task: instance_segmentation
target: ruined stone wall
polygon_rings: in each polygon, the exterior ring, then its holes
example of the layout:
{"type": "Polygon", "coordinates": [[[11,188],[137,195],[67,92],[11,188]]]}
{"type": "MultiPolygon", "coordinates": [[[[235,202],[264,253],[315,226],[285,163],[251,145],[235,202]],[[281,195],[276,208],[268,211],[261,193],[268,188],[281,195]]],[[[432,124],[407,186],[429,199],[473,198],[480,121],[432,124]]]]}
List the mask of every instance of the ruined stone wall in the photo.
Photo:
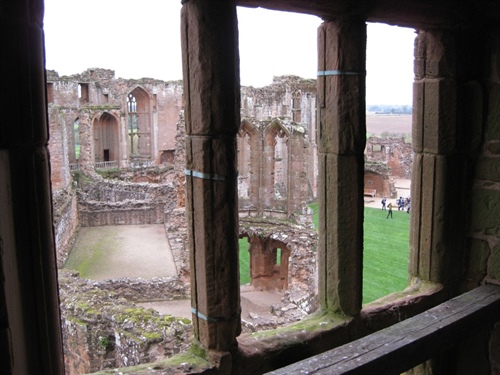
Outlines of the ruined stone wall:
{"type": "Polygon", "coordinates": [[[406,141],[403,137],[396,138],[392,137],[369,137],[367,141],[365,152],[368,162],[383,164],[390,168],[392,176],[396,178],[411,179],[411,175],[413,156],[413,151],[410,143],[406,141]]]}
{"type": "MultiPolygon", "coordinates": [[[[51,163],[51,180],[53,189],[64,189],[69,185],[71,180],[69,163],[75,163],[74,142],[74,123],[78,116],[79,101],[78,98],[78,83],[72,81],[60,80],[60,81],[50,81],[51,91],[54,94],[49,97],[48,106],[48,122],[50,136],[49,140],[49,144],[51,163]]],[[[47,71],[48,80],[55,77],[56,73],[52,71],[47,71]]]]}
{"type": "Polygon", "coordinates": [[[272,118],[287,117],[292,119],[295,123],[311,124],[315,124],[316,92],[316,80],[310,79],[305,79],[295,76],[274,77],[272,84],[261,88],[247,87],[241,87],[241,118],[255,118],[256,121],[268,120],[272,118]]]}
{"type": "Polygon", "coordinates": [[[97,281],[93,281],[93,285],[104,291],[117,295],[133,302],[169,301],[185,299],[189,299],[190,293],[189,284],[175,277],[170,277],[160,278],[156,277],[151,279],[133,278],[135,279],[127,278],[116,279],[97,281]]]}
{"type": "Polygon", "coordinates": [[[177,270],[178,278],[189,291],[190,286],[190,273],[189,252],[187,248],[188,239],[187,236],[187,223],[185,215],[185,207],[181,207],[173,210],[167,210],[165,218],[165,225],[168,239],[177,270]]]}
{"type": "Polygon", "coordinates": [[[282,223],[275,221],[262,219],[258,220],[254,220],[250,218],[240,219],[240,237],[246,237],[260,239],[263,241],[272,240],[278,241],[283,244],[290,250],[290,254],[287,285],[289,290],[299,290],[311,296],[315,294],[317,286],[317,270],[316,259],[318,235],[314,229],[288,223],[282,223]]]}
{"type": "Polygon", "coordinates": [[[165,219],[165,211],[175,208],[175,193],[172,185],[164,185],[144,183],[128,183],[120,181],[99,179],[91,182],[82,182],[79,198],[79,210],[80,225],[85,226],[145,224],[164,223],[165,219]]]}
{"type": "MultiPolygon", "coordinates": [[[[295,130],[301,133],[303,138],[302,148],[294,148],[293,161],[289,165],[292,171],[296,171],[290,165],[297,162],[305,163],[306,167],[304,171],[300,170],[301,179],[305,177],[302,181],[296,179],[292,180],[294,185],[289,187],[300,187],[300,195],[306,195],[307,199],[316,198],[316,192],[318,168],[317,161],[316,122],[316,80],[302,78],[295,76],[280,76],[274,78],[271,84],[262,88],[246,87],[241,87],[241,121],[248,121],[258,128],[264,128],[266,122],[276,119],[285,124],[290,124],[294,126],[295,130]],[[301,192],[305,188],[305,193],[301,192]]],[[[252,159],[252,169],[253,173],[263,168],[252,159]]]]}
{"type": "MultiPolygon", "coordinates": [[[[139,307],[115,293],[114,290],[120,290],[111,282],[97,283],[93,281],[82,279],[67,271],[59,271],[61,310],[61,323],[63,334],[66,373],[76,375],[108,369],[158,361],[187,350],[192,339],[192,327],[188,319],[176,318],[169,315],[161,315],[153,310],[139,307]]],[[[143,281],[140,290],[145,291],[150,287],[143,281]]],[[[163,284],[158,283],[158,290],[163,284]]],[[[141,284],[140,280],[135,286],[141,284]]]]}
{"type": "Polygon", "coordinates": [[[53,196],[54,230],[58,267],[61,267],[65,262],[72,248],[76,238],[79,225],[78,216],[78,210],[76,189],[72,186],[68,189],[62,189],[54,190],[53,196]]]}
{"type": "Polygon", "coordinates": [[[50,135],[49,144],[51,155],[51,181],[53,189],[61,189],[67,187],[70,181],[70,175],[68,153],[68,143],[65,116],[56,109],[50,108],[48,112],[49,126],[50,135]]]}
{"type": "MultiPolygon", "coordinates": [[[[48,105],[54,109],[71,108],[75,114],[66,121],[72,123],[84,113],[87,118],[83,119],[81,157],[88,158],[91,164],[100,159],[102,151],[94,149],[100,146],[98,135],[93,133],[101,123],[103,114],[111,114],[116,121],[108,131],[113,133],[114,145],[104,147],[110,150],[113,160],[117,161],[120,167],[126,167],[130,164],[131,148],[127,128],[128,124],[127,111],[127,96],[138,89],[147,109],[147,113],[140,113],[141,118],[148,118],[144,126],[148,134],[141,135],[148,138],[146,154],[140,154],[147,159],[152,165],[161,163],[164,152],[172,152],[175,147],[176,126],[179,114],[182,107],[182,83],[178,81],[166,82],[150,78],[132,79],[115,78],[114,71],[96,68],[91,68],[82,73],[61,77],[54,71],[47,71],[47,81],[53,93],[53,101],[48,105]]],[[[61,119],[51,116],[51,127],[64,126],[61,119]]],[[[51,150],[56,158],[62,151],[57,149],[57,145],[52,145],[51,150]]],[[[67,140],[64,144],[68,146],[70,155],[72,150],[71,140],[67,140]]]]}
{"type": "Polygon", "coordinates": [[[238,135],[238,151],[239,155],[238,166],[238,192],[240,216],[244,217],[248,216],[255,217],[259,216],[294,219],[295,215],[301,211],[301,207],[306,203],[314,199],[311,189],[312,183],[309,179],[308,171],[310,166],[308,161],[310,149],[305,128],[287,118],[260,121],[253,119],[245,119],[238,135]]]}
{"type": "Polygon", "coordinates": [[[366,162],[365,164],[364,183],[364,189],[376,189],[376,197],[397,198],[397,190],[395,187],[395,183],[392,177],[391,169],[384,164],[366,162]]]}
{"type": "MultiPolygon", "coordinates": [[[[62,188],[70,182],[69,163],[76,163],[74,124],[79,119],[78,133],[80,145],[79,165],[81,170],[88,175],[94,175],[95,163],[103,161],[103,148],[107,150],[110,158],[120,168],[147,166],[164,163],[184,164],[184,158],[178,157],[180,143],[176,139],[181,133],[178,124],[183,104],[182,81],[166,82],[149,78],[130,80],[115,77],[113,70],[91,68],[79,74],[61,77],[54,71],[47,71],[47,81],[53,98],[49,106],[51,132],[54,142],[50,144],[53,166],[53,183],[56,188],[62,188]],[[145,159],[137,158],[131,154],[131,141],[128,134],[127,95],[138,91],[144,95],[149,113],[151,155],[145,159]]],[[[269,215],[290,217],[305,202],[315,198],[317,169],[315,135],[316,109],[315,80],[308,80],[293,76],[275,77],[271,85],[261,88],[241,87],[242,107],[242,121],[246,119],[259,129],[262,140],[266,127],[273,121],[279,121],[282,127],[287,129],[289,135],[283,142],[288,151],[286,160],[277,152],[275,159],[283,159],[283,163],[275,163],[273,172],[263,165],[263,157],[252,156],[251,172],[257,179],[253,186],[250,206],[258,206],[257,202],[264,201],[269,215]],[[268,180],[268,188],[260,189],[258,181],[264,181],[271,173],[274,180],[283,179],[274,183],[268,180]]],[[[250,153],[262,153],[261,142],[255,142],[250,153]]],[[[265,208],[257,207],[257,214],[262,215],[265,208]]]]}

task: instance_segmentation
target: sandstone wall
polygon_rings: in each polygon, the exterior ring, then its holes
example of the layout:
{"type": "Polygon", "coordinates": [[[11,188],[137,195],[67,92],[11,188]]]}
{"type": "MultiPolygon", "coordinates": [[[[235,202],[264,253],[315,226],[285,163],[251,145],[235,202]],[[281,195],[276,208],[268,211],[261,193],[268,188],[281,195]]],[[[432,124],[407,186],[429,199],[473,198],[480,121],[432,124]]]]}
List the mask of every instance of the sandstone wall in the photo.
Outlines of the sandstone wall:
{"type": "Polygon", "coordinates": [[[245,219],[240,219],[240,237],[245,237],[259,239],[263,241],[272,240],[282,243],[290,252],[290,256],[287,277],[288,290],[299,290],[311,296],[317,291],[317,262],[316,264],[318,234],[313,228],[309,228],[302,226],[268,220],[252,220],[250,217],[245,219]]]}
{"type": "Polygon", "coordinates": [[[166,210],[172,210],[175,206],[175,193],[172,185],[141,183],[128,183],[120,181],[99,179],[88,182],[81,178],[81,191],[79,197],[79,211],[80,225],[85,226],[145,224],[164,223],[166,210]]]}
{"type": "Polygon", "coordinates": [[[390,168],[390,173],[392,177],[406,179],[411,179],[411,175],[413,156],[413,152],[410,141],[409,143],[402,137],[397,138],[391,137],[369,137],[367,141],[365,152],[368,162],[375,163],[380,163],[385,165],[390,168]]]}
{"type": "MultiPolygon", "coordinates": [[[[95,150],[96,146],[108,149],[113,161],[117,161],[120,167],[126,167],[130,164],[131,148],[128,134],[127,101],[127,96],[138,89],[147,108],[145,113],[141,113],[141,118],[146,119],[144,127],[146,133],[141,135],[149,140],[141,154],[151,165],[162,164],[162,155],[166,152],[173,152],[175,145],[176,126],[178,119],[179,113],[183,105],[182,92],[182,82],[178,81],[167,82],[150,78],[132,79],[115,78],[114,70],[91,68],[79,74],[60,77],[56,71],[47,71],[47,82],[50,86],[51,98],[49,105],[49,112],[51,132],[59,127],[72,126],[75,120],[81,117],[83,127],[81,155],[90,158],[92,163],[102,158],[102,150],[95,150]],[[115,122],[108,131],[113,133],[112,140],[114,144],[101,145],[100,137],[93,131],[101,131],[98,126],[102,126],[101,118],[102,114],[112,114],[115,122]],[[62,109],[66,110],[71,109],[73,113],[64,120],[55,115],[50,116],[51,111],[56,113],[62,109]]],[[[54,160],[65,157],[74,153],[73,134],[68,134],[68,138],[61,143],[67,150],[59,149],[55,142],[50,145],[54,160]]],[[[68,173],[67,167],[64,163],[56,170],[68,173]]]]}
{"type": "Polygon", "coordinates": [[[78,226],[79,228],[77,197],[76,190],[73,186],[68,189],[64,189],[54,190],[53,196],[54,220],[54,229],[58,268],[62,266],[66,260],[68,255],[71,250],[77,235],[78,226]]]}

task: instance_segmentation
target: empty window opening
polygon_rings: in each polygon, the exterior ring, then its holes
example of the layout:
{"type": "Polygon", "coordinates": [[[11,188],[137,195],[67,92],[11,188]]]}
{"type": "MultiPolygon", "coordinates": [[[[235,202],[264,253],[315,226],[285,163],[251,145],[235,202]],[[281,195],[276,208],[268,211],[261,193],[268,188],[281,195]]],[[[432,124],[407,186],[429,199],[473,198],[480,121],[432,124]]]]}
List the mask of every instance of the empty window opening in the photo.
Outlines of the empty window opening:
{"type": "MultiPolygon", "coordinates": [[[[94,141],[95,159],[96,163],[104,162],[115,161],[118,154],[119,143],[118,128],[118,120],[112,115],[106,112],[94,119],[94,141]]],[[[99,168],[104,166],[97,164],[99,168]]]]}
{"type": "Polygon", "coordinates": [[[87,83],[79,83],[79,98],[81,103],[88,103],[89,101],[89,87],[87,83]]]}
{"type": "Polygon", "coordinates": [[[136,98],[130,93],[127,98],[128,124],[129,147],[129,151],[131,155],[137,155],[139,151],[138,140],[139,136],[138,129],[138,122],[137,105],[136,98]]]}
{"type": "Polygon", "coordinates": [[[52,83],[47,83],[47,100],[49,104],[52,103],[54,103],[54,84],[52,83]]]}
{"type": "Polygon", "coordinates": [[[367,303],[393,292],[403,290],[408,284],[410,205],[411,166],[413,159],[411,144],[412,100],[413,54],[415,34],[414,30],[378,24],[367,24],[367,50],[366,103],[367,107],[366,122],[368,135],[365,156],[364,197],[365,201],[363,267],[363,303],[367,303]],[[396,150],[394,153],[387,150],[396,150]]]}
{"type": "Polygon", "coordinates": [[[163,150],[161,154],[161,164],[167,164],[172,165],[174,164],[175,150],[163,150]]]}
{"type": "Polygon", "coordinates": [[[249,262],[250,266],[250,284],[255,288],[259,290],[276,290],[283,291],[288,288],[289,259],[291,252],[285,244],[280,241],[275,240],[258,236],[250,236],[248,249],[250,258],[249,262]]]}
{"type": "Polygon", "coordinates": [[[150,102],[149,95],[142,88],[138,87],[128,94],[127,99],[127,120],[128,142],[129,156],[137,158],[150,158],[151,154],[151,140],[152,140],[150,116],[150,102]]]}

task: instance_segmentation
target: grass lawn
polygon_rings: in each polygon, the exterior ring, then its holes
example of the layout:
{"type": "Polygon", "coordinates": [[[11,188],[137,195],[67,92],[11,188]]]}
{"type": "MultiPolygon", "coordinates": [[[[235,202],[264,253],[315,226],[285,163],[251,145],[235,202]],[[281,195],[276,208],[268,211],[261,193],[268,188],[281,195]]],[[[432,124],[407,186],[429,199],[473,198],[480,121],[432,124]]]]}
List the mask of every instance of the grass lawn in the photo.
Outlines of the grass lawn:
{"type": "Polygon", "coordinates": [[[249,247],[248,239],[246,237],[239,240],[239,255],[240,277],[240,285],[242,285],[250,283],[250,258],[248,249],[249,247]]]}
{"type": "MultiPolygon", "coordinates": [[[[409,235],[409,229],[410,215],[403,211],[393,210],[393,218],[386,219],[387,212],[377,208],[364,208],[364,241],[363,264],[363,304],[373,301],[392,292],[403,290],[408,284],[409,235]]],[[[314,203],[310,206],[313,210],[313,221],[317,228],[318,218],[318,204],[314,203]]]]}

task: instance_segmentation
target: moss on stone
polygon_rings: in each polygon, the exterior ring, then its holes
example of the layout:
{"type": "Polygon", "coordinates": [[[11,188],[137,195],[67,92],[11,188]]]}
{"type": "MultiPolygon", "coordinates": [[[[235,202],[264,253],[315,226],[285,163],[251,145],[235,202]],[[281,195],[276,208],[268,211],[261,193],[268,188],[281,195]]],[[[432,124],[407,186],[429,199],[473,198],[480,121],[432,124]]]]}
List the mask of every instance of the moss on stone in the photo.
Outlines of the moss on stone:
{"type": "Polygon", "coordinates": [[[206,350],[199,342],[195,341],[191,344],[189,351],[192,355],[198,358],[200,358],[206,361],[208,358],[206,350]]]}
{"type": "Polygon", "coordinates": [[[285,345],[290,342],[296,340],[296,336],[294,334],[301,332],[305,333],[308,332],[315,332],[333,329],[337,326],[342,325],[350,321],[352,318],[338,314],[334,314],[322,312],[317,313],[309,316],[298,322],[290,324],[290,325],[271,330],[253,333],[249,336],[259,340],[273,339],[274,341],[278,335],[282,338],[289,336],[291,340],[284,340],[285,345]]]}
{"type": "Polygon", "coordinates": [[[111,369],[97,372],[92,374],[95,375],[116,374],[118,372],[125,374],[133,374],[150,373],[151,369],[157,371],[169,368],[175,369],[180,367],[185,368],[190,368],[189,373],[194,373],[201,372],[203,369],[207,369],[215,367],[210,362],[203,358],[196,355],[191,352],[186,352],[161,361],[116,369],[111,369]]]}

